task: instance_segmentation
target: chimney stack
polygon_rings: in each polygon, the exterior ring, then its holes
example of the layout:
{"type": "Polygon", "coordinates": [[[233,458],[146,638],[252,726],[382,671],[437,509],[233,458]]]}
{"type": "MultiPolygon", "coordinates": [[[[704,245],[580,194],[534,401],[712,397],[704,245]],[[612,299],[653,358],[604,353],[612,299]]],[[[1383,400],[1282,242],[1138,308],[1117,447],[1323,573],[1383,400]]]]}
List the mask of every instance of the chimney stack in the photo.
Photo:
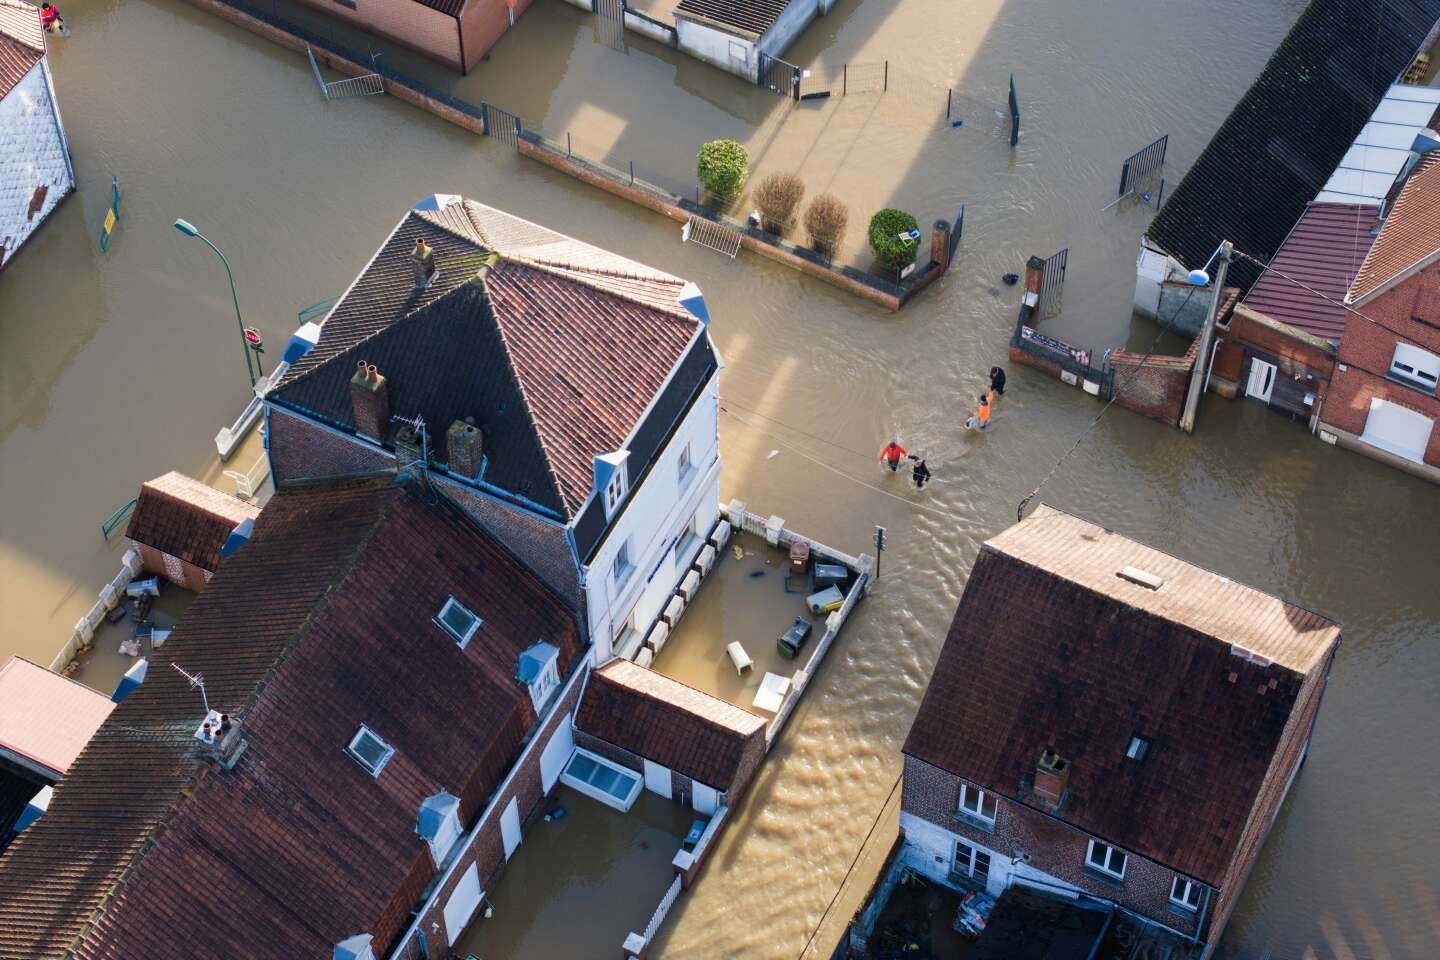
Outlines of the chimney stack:
{"type": "Polygon", "coordinates": [[[358,433],[377,442],[383,443],[389,420],[388,387],[385,377],[379,374],[375,365],[362,361],[358,362],[358,368],[350,383],[354,422],[358,433]]]}
{"type": "Polygon", "coordinates": [[[1064,759],[1052,748],[1046,748],[1042,753],[1036,768],[1033,791],[1037,800],[1055,810],[1060,806],[1066,792],[1070,767],[1070,762],[1064,759]]]}
{"type": "Polygon", "coordinates": [[[416,288],[421,289],[427,288],[433,280],[437,271],[433,250],[422,238],[417,237],[415,246],[412,251],[411,256],[416,288]]]}
{"type": "Polygon", "coordinates": [[[448,427],[446,442],[449,472],[453,475],[461,476],[470,480],[478,480],[483,458],[483,433],[471,417],[464,420],[456,420],[448,427]]]}

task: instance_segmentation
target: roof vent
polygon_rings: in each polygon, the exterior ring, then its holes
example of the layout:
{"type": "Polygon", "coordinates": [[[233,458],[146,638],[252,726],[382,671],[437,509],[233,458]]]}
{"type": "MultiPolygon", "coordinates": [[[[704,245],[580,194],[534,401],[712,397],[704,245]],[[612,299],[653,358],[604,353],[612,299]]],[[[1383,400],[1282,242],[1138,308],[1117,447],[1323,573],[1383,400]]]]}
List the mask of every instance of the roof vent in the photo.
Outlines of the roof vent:
{"type": "Polygon", "coordinates": [[[1130,565],[1126,565],[1116,573],[1118,577],[1142,587],[1151,590],[1159,590],[1165,582],[1163,578],[1144,570],[1130,565]]]}
{"type": "Polygon", "coordinates": [[[1138,762],[1143,760],[1147,753],[1150,743],[1149,739],[1139,735],[1134,735],[1130,740],[1126,753],[1126,757],[1138,762]]]}
{"type": "Polygon", "coordinates": [[[1054,748],[1046,748],[1042,753],[1037,764],[1033,786],[1033,792],[1036,798],[1053,810],[1058,809],[1064,798],[1067,788],[1070,765],[1069,761],[1062,758],[1054,748]]]}

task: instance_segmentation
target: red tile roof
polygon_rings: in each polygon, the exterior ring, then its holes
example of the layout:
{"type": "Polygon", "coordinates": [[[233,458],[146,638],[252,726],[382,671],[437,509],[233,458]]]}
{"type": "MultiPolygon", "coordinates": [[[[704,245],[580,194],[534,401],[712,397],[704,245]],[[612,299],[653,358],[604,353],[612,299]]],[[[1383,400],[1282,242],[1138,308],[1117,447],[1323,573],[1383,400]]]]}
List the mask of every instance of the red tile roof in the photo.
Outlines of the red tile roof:
{"type": "Polygon", "coordinates": [[[115,706],[110,699],[94,690],[20,657],[11,657],[0,669],[0,757],[8,753],[21,760],[42,767],[56,777],[64,774],[115,706]]]}
{"type": "Polygon", "coordinates": [[[1306,674],[1325,667],[1340,635],[1336,623],[1042,505],[1031,517],[986,543],[975,565],[903,751],[998,794],[1018,798],[1043,749],[1053,747],[1071,763],[1067,796],[1056,816],[1081,830],[1217,887],[1222,881],[1306,674]],[[1156,591],[1116,576],[1128,564],[1165,580],[1156,591]],[[1125,758],[1130,738],[1139,734],[1153,744],[1142,763],[1125,758]],[[1235,653],[1232,644],[1271,659],[1271,665],[1235,653]]]}
{"type": "Polygon", "coordinates": [[[1342,335],[1347,314],[1342,302],[1373,243],[1379,208],[1374,205],[1311,202],[1245,299],[1247,307],[1311,334],[1337,343],[1342,335]],[[1285,278],[1292,278],[1328,297],[1327,301],[1285,278]]]}
{"type": "Polygon", "coordinates": [[[594,455],[622,448],[668,380],[688,355],[701,323],[676,303],[683,281],[472,201],[444,197],[445,206],[410,212],[322,325],[319,344],[290,369],[272,399],[345,428],[354,428],[348,381],[360,359],[375,364],[388,381],[391,411],[399,416],[423,415],[438,447],[451,421],[473,415],[482,429],[489,464],[484,481],[572,518],[592,492],[594,455]],[[409,255],[417,236],[433,247],[440,274],[427,290],[415,291],[409,255]],[[482,257],[493,249],[501,256],[483,287],[472,282],[482,257]]]}
{"type": "Polygon", "coordinates": [[[378,953],[398,936],[433,869],[414,825],[421,800],[442,789],[460,796],[466,821],[481,809],[519,751],[536,717],[527,692],[513,678],[517,656],[540,637],[559,647],[562,674],[576,662],[582,643],[573,613],[514,558],[445,500],[428,501],[387,480],[286,487],[269,501],[248,544],[228,559],[152,663],[146,682],[119,705],[57,789],[48,812],[0,858],[0,957],[148,958],[155,960],[206,957],[286,958],[329,955],[335,943],[362,931],[374,934],[378,953]],[[202,714],[199,698],[170,663],[204,675],[210,705],[238,717],[247,746],[234,770],[212,769],[197,756],[191,734],[202,714]],[[345,745],[364,722],[397,750],[376,779],[347,756],[345,745]],[[463,650],[431,620],[451,594],[484,620],[463,650]]]}
{"type": "Polygon", "coordinates": [[[0,0],[0,98],[4,98],[45,55],[45,40],[38,7],[19,0],[0,0]]]}
{"type": "Polygon", "coordinates": [[[259,517],[259,508],[222,493],[205,484],[174,470],[144,484],[126,531],[128,538],[210,571],[217,570],[220,560],[219,551],[234,528],[244,520],[259,517]]]}
{"type": "Polygon", "coordinates": [[[576,719],[576,728],[721,791],[731,789],[747,751],[763,736],[766,720],[679,682],[625,660],[615,660],[591,674],[576,719]]]}
{"type": "Polygon", "coordinates": [[[1388,289],[1415,269],[1440,258],[1440,151],[1433,151],[1421,157],[1408,177],[1346,298],[1348,304],[1359,305],[1388,289]]]}

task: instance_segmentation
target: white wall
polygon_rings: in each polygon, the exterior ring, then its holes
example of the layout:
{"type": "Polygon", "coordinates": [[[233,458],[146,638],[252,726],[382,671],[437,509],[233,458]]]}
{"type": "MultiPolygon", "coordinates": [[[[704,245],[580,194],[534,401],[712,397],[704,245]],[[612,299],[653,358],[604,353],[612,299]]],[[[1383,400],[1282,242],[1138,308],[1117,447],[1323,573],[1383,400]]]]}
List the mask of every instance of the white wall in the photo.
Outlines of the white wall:
{"type": "Polygon", "coordinates": [[[986,890],[997,896],[1014,882],[1032,881],[1041,887],[1056,892],[1079,892],[1076,887],[1024,863],[1012,864],[1010,852],[1000,850],[969,838],[963,838],[906,811],[901,811],[900,825],[905,835],[905,847],[901,858],[907,867],[936,882],[951,886],[949,875],[953,865],[956,840],[962,840],[969,845],[990,855],[990,867],[986,890]]]}
{"type": "Polygon", "coordinates": [[[762,35],[758,45],[759,49],[771,56],[779,58],[790,45],[819,13],[818,0],[792,0],[772,25],[762,35]]]}
{"type": "Polygon", "coordinates": [[[587,608],[596,665],[606,662],[612,654],[612,643],[633,611],[647,624],[656,617],[688,567],[688,561],[677,567],[675,555],[676,539],[698,512],[703,535],[719,516],[718,374],[707,383],[685,419],[655,461],[640,487],[635,489],[587,570],[587,608]],[[635,570],[626,583],[617,588],[612,570],[621,544],[628,541],[635,570]],[[689,443],[693,468],[682,491],[677,477],[680,452],[689,443]]]}
{"type": "Polygon", "coordinates": [[[63,130],[46,69],[46,62],[42,58],[0,103],[0,240],[5,240],[4,263],[8,260],[74,186],[63,130]],[[31,200],[37,187],[43,183],[49,187],[43,206],[33,218],[27,216],[31,200]]]}
{"type": "Polygon", "coordinates": [[[1142,238],[1140,250],[1137,256],[1137,273],[1134,300],[1134,312],[1154,321],[1159,316],[1162,286],[1165,281],[1185,279],[1188,274],[1186,268],[1178,260],[1151,246],[1142,238]]]}
{"type": "Polygon", "coordinates": [[[677,48],[695,57],[755,82],[758,77],[758,60],[753,42],[696,22],[676,16],[677,48]],[[732,43],[735,47],[735,54],[731,48],[732,43]]]}

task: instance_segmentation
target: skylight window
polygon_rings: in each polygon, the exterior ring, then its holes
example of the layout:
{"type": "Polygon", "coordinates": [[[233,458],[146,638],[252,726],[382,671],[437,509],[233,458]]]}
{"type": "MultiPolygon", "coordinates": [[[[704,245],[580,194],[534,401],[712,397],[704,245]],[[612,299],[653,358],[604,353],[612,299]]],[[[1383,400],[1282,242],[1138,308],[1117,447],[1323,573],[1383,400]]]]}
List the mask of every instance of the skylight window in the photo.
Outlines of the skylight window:
{"type": "Polygon", "coordinates": [[[451,634],[462,648],[467,644],[483,621],[477,616],[462,605],[452,596],[447,599],[435,621],[444,629],[451,634]]]}
{"type": "Polygon", "coordinates": [[[1143,760],[1147,752],[1151,742],[1146,738],[1135,734],[1130,740],[1126,753],[1126,757],[1138,762],[1143,760]]]}
{"type": "Polygon", "coordinates": [[[373,776],[377,777],[396,750],[366,726],[362,724],[358,732],[354,735],[347,748],[347,752],[364,768],[373,776]]]}

